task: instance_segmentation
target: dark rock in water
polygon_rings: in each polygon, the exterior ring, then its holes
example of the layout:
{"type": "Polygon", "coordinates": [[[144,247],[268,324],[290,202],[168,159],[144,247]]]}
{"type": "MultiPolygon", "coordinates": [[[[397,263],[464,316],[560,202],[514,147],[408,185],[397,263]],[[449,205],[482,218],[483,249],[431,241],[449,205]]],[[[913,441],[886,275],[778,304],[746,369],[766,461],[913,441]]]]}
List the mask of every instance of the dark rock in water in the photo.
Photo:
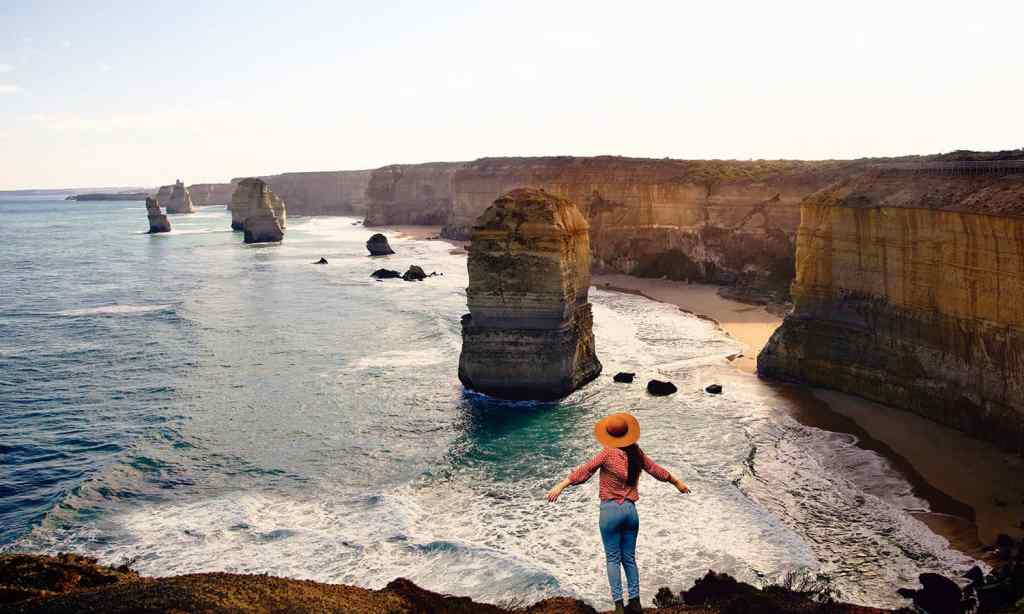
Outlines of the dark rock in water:
{"type": "Polygon", "coordinates": [[[712,394],[721,394],[723,390],[721,384],[711,384],[705,388],[705,391],[712,394]]]}
{"type": "Polygon", "coordinates": [[[398,271],[385,269],[381,268],[371,273],[371,277],[378,279],[382,279],[399,278],[403,276],[398,271]]]}
{"type": "Polygon", "coordinates": [[[157,198],[147,197],[146,202],[147,213],[150,227],[148,234],[165,233],[170,232],[171,228],[168,218],[161,210],[157,198]]]}
{"type": "Polygon", "coordinates": [[[402,274],[402,279],[406,281],[423,281],[427,276],[421,267],[412,264],[403,276],[402,274]]]}
{"type": "Polygon", "coordinates": [[[900,595],[913,600],[914,605],[930,614],[961,614],[963,594],[959,586],[953,581],[941,575],[933,573],[924,573],[919,576],[919,581],[922,586],[919,590],[902,588],[897,591],[900,595]]]}
{"type": "Polygon", "coordinates": [[[978,565],[974,565],[969,571],[965,573],[963,577],[969,579],[972,583],[976,583],[980,582],[984,580],[984,573],[978,565]]]}
{"type": "Polygon", "coordinates": [[[366,244],[366,246],[371,256],[379,256],[390,255],[395,253],[390,246],[386,238],[383,234],[377,233],[370,237],[366,244]]]}
{"type": "Polygon", "coordinates": [[[635,373],[619,372],[613,376],[613,381],[620,383],[631,383],[634,381],[635,373]]]}
{"type": "Polygon", "coordinates": [[[323,257],[322,257],[317,261],[312,264],[324,265],[328,264],[328,261],[323,257]]]}
{"type": "Polygon", "coordinates": [[[650,380],[647,385],[647,389],[648,393],[657,396],[664,396],[673,394],[677,392],[677,388],[673,383],[659,380],[650,380]]]}

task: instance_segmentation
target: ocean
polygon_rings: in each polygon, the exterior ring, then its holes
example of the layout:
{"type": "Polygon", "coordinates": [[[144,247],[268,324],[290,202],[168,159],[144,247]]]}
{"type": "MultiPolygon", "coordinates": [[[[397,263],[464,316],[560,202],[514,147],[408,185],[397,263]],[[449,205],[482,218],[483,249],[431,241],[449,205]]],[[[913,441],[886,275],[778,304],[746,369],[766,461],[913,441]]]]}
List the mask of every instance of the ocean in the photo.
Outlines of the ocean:
{"type": "Polygon", "coordinates": [[[896,587],[914,585],[920,572],[960,573],[972,563],[909,514],[929,507],[885,458],[857,446],[855,437],[800,425],[791,417],[790,396],[727,363],[742,347],[713,323],[638,296],[592,289],[596,344],[605,371],[599,379],[558,403],[501,402],[464,390],[456,376],[467,280],[466,260],[443,241],[403,239],[385,230],[397,255],[370,259],[363,244],[372,232],[348,217],[291,217],[283,244],[245,246],[223,207],[170,217],[174,232],[149,236],[143,202],[74,202],[23,198],[0,202],[0,549],[33,552],[75,551],[156,576],[209,570],[261,573],[378,588],[401,576],[430,589],[495,602],[569,595],[607,607],[608,593],[597,523],[596,477],[551,505],[543,498],[548,488],[599,449],[591,432],[597,418],[616,411],[633,411],[642,425],[641,447],[659,463],[682,477],[694,491],[685,496],[649,477],[641,478],[639,560],[644,603],[663,585],[679,591],[711,568],[760,585],[795,573],[826,574],[845,600],[876,606],[899,605],[896,587]],[[413,263],[442,274],[418,283],[369,278],[376,267],[404,270],[413,263]],[[681,390],[671,397],[650,397],[643,388],[649,378],[671,379],[681,390]],[[638,372],[637,384],[615,384],[610,377],[619,370],[638,372]],[[722,382],[725,394],[708,395],[703,387],[722,382]]]}

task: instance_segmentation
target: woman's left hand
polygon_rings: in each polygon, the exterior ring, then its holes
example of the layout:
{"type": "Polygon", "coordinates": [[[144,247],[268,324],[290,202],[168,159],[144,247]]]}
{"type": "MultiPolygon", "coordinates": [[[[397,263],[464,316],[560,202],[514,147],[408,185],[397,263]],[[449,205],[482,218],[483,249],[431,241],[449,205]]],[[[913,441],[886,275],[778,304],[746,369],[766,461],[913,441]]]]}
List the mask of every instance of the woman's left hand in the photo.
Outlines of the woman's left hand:
{"type": "Polygon", "coordinates": [[[565,487],[561,482],[550,489],[547,494],[547,500],[553,503],[557,500],[565,487]]]}

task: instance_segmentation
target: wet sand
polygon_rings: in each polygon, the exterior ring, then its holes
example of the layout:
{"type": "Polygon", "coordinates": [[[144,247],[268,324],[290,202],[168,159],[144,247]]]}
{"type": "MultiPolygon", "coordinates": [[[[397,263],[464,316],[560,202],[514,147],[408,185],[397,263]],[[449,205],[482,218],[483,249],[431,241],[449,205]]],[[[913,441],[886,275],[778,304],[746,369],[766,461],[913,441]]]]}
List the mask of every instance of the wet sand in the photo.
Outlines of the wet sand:
{"type": "Polygon", "coordinates": [[[659,279],[644,279],[622,274],[594,274],[592,278],[593,285],[607,289],[638,294],[657,301],[672,304],[687,312],[713,320],[726,332],[746,346],[743,353],[732,362],[746,373],[756,373],[756,356],[782,321],[781,317],[769,313],[763,306],[745,304],[717,295],[718,286],[698,284],[659,279]]]}
{"type": "MultiPolygon", "coordinates": [[[[790,401],[787,405],[791,415],[805,425],[855,435],[861,447],[882,454],[912,484],[917,495],[928,502],[931,512],[913,514],[957,549],[975,558],[984,558],[982,544],[991,544],[1000,532],[1022,538],[1024,531],[1024,460],[1003,452],[991,445],[908,412],[885,406],[839,392],[778,383],[764,380],[764,384],[773,387],[790,401]]],[[[685,311],[716,321],[722,329],[746,346],[742,356],[732,361],[740,370],[751,375],[756,374],[756,355],[783,320],[762,307],[745,304],[718,296],[716,286],[657,279],[642,279],[620,274],[593,275],[593,285],[607,289],[638,294],[654,300],[676,305],[685,311]]]]}
{"type": "Polygon", "coordinates": [[[455,254],[464,254],[469,241],[460,241],[440,237],[442,226],[421,226],[401,225],[397,226],[388,226],[389,229],[397,232],[396,238],[402,238],[418,240],[442,240],[454,246],[450,253],[455,254]]]}

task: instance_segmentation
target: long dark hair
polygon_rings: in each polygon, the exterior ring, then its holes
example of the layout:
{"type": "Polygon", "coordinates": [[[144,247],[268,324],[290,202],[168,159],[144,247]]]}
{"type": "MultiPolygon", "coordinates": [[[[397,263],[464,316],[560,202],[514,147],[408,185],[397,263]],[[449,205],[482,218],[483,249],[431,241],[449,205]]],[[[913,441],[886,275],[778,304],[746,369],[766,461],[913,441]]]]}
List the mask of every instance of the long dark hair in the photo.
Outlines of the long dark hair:
{"type": "Polygon", "coordinates": [[[634,443],[621,449],[626,453],[628,463],[626,484],[630,486],[636,486],[643,466],[643,453],[637,444],[634,443]]]}

